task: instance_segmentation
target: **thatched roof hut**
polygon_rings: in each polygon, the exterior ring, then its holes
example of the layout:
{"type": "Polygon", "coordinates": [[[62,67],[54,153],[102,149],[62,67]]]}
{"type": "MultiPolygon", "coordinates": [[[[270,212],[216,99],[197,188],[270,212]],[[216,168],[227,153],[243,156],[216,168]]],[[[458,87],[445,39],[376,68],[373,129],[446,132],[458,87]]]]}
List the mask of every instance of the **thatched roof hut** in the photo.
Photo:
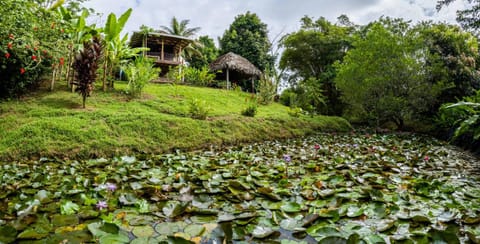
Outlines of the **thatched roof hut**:
{"type": "Polygon", "coordinates": [[[218,58],[209,65],[210,70],[215,71],[222,70],[226,70],[227,89],[231,88],[230,87],[230,83],[229,78],[230,71],[234,71],[238,73],[242,74],[251,78],[259,78],[263,73],[249,61],[245,58],[239,55],[232,52],[223,55],[218,58]]]}

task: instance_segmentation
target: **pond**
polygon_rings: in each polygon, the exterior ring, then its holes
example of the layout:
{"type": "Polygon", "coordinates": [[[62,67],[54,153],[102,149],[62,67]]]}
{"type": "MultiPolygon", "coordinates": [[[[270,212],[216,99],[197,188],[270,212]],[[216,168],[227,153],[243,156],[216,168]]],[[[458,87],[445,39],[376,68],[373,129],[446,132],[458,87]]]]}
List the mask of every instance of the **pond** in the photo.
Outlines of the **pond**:
{"type": "Polygon", "coordinates": [[[43,158],[37,161],[22,163],[5,163],[0,165],[0,243],[83,243],[87,242],[110,243],[211,243],[215,242],[252,243],[455,243],[480,243],[480,179],[478,175],[479,160],[460,150],[431,138],[410,134],[369,135],[365,134],[322,134],[311,137],[279,142],[267,142],[199,152],[159,155],[73,161],[43,158]]]}

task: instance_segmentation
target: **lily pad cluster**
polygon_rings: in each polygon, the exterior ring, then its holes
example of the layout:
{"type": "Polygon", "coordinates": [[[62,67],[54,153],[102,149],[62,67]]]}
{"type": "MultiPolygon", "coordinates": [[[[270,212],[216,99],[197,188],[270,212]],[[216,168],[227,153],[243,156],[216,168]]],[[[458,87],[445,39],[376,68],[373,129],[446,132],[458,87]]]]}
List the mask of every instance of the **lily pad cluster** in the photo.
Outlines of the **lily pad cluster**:
{"type": "Polygon", "coordinates": [[[453,243],[480,243],[480,179],[477,173],[479,160],[465,153],[431,138],[409,134],[386,135],[323,134],[301,139],[259,143],[214,150],[188,153],[179,152],[165,155],[128,157],[79,161],[66,161],[44,158],[35,162],[0,164],[0,243],[52,243],[69,242],[130,243],[207,243],[215,240],[219,242],[256,243],[453,243]]]}

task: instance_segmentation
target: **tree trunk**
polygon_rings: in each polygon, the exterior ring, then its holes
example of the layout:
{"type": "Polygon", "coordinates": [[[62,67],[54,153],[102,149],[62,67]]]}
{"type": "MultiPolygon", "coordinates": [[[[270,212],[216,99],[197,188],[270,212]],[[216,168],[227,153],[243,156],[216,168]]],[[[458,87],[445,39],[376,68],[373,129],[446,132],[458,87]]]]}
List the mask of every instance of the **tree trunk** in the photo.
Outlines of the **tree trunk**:
{"type": "Polygon", "coordinates": [[[55,80],[56,76],[56,68],[53,68],[52,73],[52,77],[50,90],[53,91],[54,89],[55,80]]]}
{"type": "Polygon", "coordinates": [[[73,53],[73,42],[70,47],[69,55],[67,65],[66,77],[67,87],[70,87],[71,83],[70,77],[70,73],[72,69],[71,68],[73,60],[72,61],[73,53]]]}
{"type": "Polygon", "coordinates": [[[106,84],[107,70],[107,59],[105,56],[105,59],[103,67],[104,71],[103,69],[103,84],[102,82],[103,91],[106,92],[107,88],[106,84]]]}
{"type": "Polygon", "coordinates": [[[86,108],[85,103],[86,105],[86,100],[87,94],[82,94],[83,99],[81,100],[83,100],[83,104],[81,105],[83,105],[83,109],[85,109],[86,108]]]}

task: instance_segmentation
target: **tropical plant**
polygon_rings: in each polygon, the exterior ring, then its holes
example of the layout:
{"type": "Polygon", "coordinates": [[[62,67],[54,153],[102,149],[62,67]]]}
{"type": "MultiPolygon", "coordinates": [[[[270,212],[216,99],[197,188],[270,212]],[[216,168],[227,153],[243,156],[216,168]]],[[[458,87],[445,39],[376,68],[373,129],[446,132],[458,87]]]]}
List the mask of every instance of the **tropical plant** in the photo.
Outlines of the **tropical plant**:
{"type": "MultiPolygon", "coordinates": [[[[79,52],[83,47],[84,42],[91,39],[94,34],[95,36],[98,32],[95,25],[87,25],[86,20],[89,15],[89,11],[85,10],[77,16],[68,9],[63,7],[59,7],[58,11],[61,17],[60,21],[65,26],[64,33],[67,38],[68,42],[68,56],[66,60],[63,56],[62,61],[59,68],[63,68],[63,64],[66,63],[66,75],[65,80],[67,81],[67,85],[70,85],[73,81],[75,75],[72,67],[75,57],[75,53],[79,52]]],[[[72,91],[75,89],[72,87],[72,91]]]]}
{"type": "Polygon", "coordinates": [[[160,26],[160,29],[170,34],[175,35],[186,37],[193,37],[200,29],[200,27],[197,27],[189,28],[188,25],[190,22],[190,20],[182,20],[179,22],[175,16],[171,20],[170,26],[160,26]]]}
{"type": "Polygon", "coordinates": [[[52,71],[52,66],[58,64],[59,58],[64,55],[66,44],[62,31],[64,27],[61,23],[57,23],[58,16],[57,12],[46,9],[31,1],[23,0],[16,1],[10,0],[4,0],[0,5],[0,14],[1,18],[0,25],[0,98],[10,97],[20,95],[26,92],[30,88],[36,87],[43,78],[52,71]]]}
{"type": "Polygon", "coordinates": [[[192,99],[189,104],[189,113],[191,118],[201,120],[205,120],[207,117],[211,109],[210,108],[206,103],[204,100],[192,99]]]}
{"type": "MultiPolygon", "coordinates": [[[[148,42],[147,44],[148,38],[149,33],[150,33],[154,31],[154,29],[149,27],[145,25],[142,25],[140,28],[140,32],[142,36],[142,47],[148,47],[148,42]]],[[[143,56],[147,55],[146,54],[147,48],[142,52],[143,56]]]]}
{"type": "Polygon", "coordinates": [[[135,97],[139,97],[142,95],[142,91],[146,84],[152,80],[158,77],[160,72],[160,68],[155,68],[153,61],[146,57],[137,57],[134,61],[124,66],[124,70],[128,80],[127,90],[126,91],[129,96],[135,97]]]}
{"type": "Polygon", "coordinates": [[[185,66],[182,72],[183,72],[184,77],[184,81],[191,84],[199,86],[211,86],[215,78],[215,74],[211,73],[208,67],[205,66],[197,69],[198,68],[193,67],[185,66]]]}
{"type": "MultiPolygon", "coordinates": [[[[200,27],[196,27],[190,28],[188,26],[191,20],[182,20],[179,22],[176,17],[173,17],[171,21],[170,26],[160,26],[160,31],[163,31],[169,34],[186,37],[187,38],[193,38],[200,29],[200,27]]],[[[197,56],[202,54],[198,50],[203,46],[200,42],[195,40],[195,41],[184,48],[181,55],[187,60],[191,59],[192,56],[197,55],[197,56]]]]}
{"type": "Polygon", "coordinates": [[[450,139],[454,142],[462,144],[462,146],[470,147],[473,145],[480,145],[480,90],[478,90],[476,96],[468,97],[464,98],[464,101],[458,102],[453,104],[449,103],[442,105],[439,111],[439,115],[437,119],[438,128],[445,130],[449,130],[454,129],[454,132],[450,139]]]}
{"type": "MultiPolygon", "coordinates": [[[[112,77],[112,73],[115,67],[118,67],[122,58],[125,57],[121,54],[128,53],[129,46],[127,45],[128,37],[128,33],[121,39],[120,35],[133,10],[130,8],[117,19],[116,15],[112,13],[108,16],[107,21],[103,30],[105,46],[105,57],[103,65],[103,89],[105,92],[107,85],[107,78],[112,77]]],[[[112,89],[114,85],[113,79],[110,79],[109,85],[112,89]]]]}
{"type": "Polygon", "coordinates": [[[258,83],[256,96],[259,103],[265,105],[272,103],[277,95],[278,84],[278,80],[274,79],[272,75],[268,72],[264,72],[266,73],[263,75],[258,83]]]}
{"type": "Polygon", "coordinates": [[[76,85],[75,91],[82,95],[82,107],[85,108],[86,98],[91,95],[94,88],[94,83],[96,79],[97,75],[97,71],[101,59],[103,54],[103,48],[101,40],[97,35],[90,41],[84,42],[84,46],[83,50],[79,52],[76,56],[74,61],[73,66],[76,72],[76,80],[71,84],[76,85]]]}
{"type": "Polygon", "coordinates": [[[242,110],[241,114],[244,116],[250,117],[254,117],[256,115],[258,106],[257,103],[253,102],[249,104],[248,105],[244,110],[242,110]]]}

